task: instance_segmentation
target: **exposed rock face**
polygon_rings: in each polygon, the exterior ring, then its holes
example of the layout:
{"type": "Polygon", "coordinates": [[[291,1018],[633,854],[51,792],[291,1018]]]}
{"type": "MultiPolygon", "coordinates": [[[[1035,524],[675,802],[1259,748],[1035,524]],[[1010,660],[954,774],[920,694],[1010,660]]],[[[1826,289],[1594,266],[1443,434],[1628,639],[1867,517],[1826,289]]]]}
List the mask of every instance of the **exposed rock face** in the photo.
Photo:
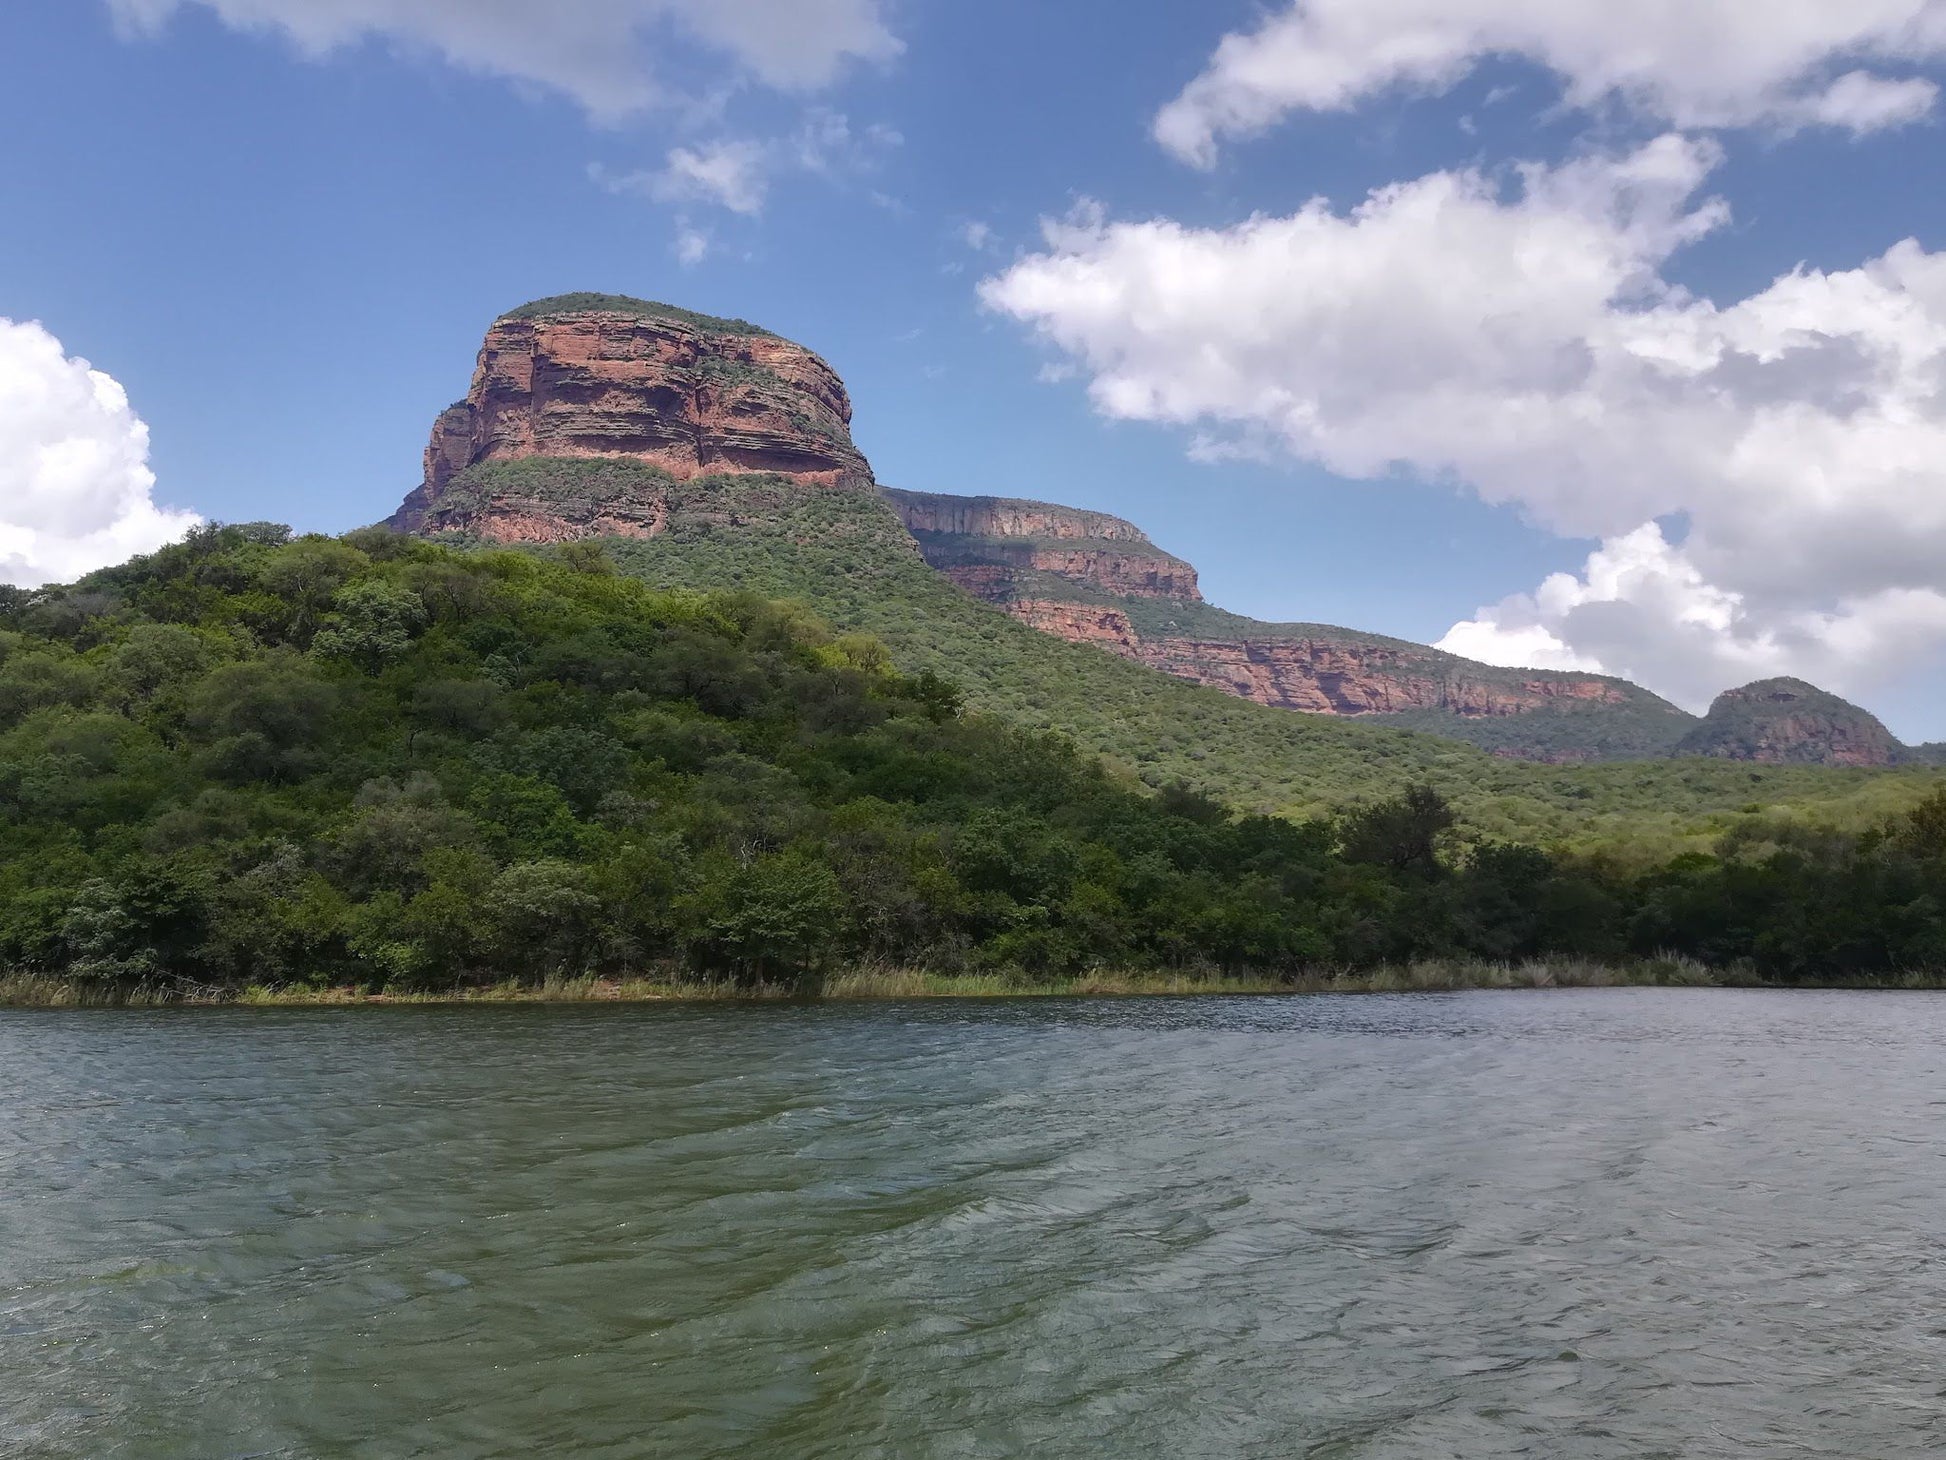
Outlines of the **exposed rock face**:
{"type": "Polygon", "coordinates": [[[1878,719],[1861,708],[1799,679],[1779,678],[1755,682],[1726,692],[1715,700],[1706,718],[1677,746],[1677,753],[1761,762],[1876,767],[1891,765],[1907,759],[1907,752],[1878,719]]]}
{"type": "Polygon", "coordinates": [[[424,513],[418,527],[425,532],[465,531],[485,541],[506,544],[546,545],[597,537],[649,538],[661,533],[667,525],[670,507],[667,489],[661,485],[645,483],[625,499],[600,502],[509,490],[469,493],[463,501],[448,493],[424,513]]]}
{"type": "Polygon", "coordinates": [[[908,530],[941,538],[1096,540],[1136,544],[1154,550],[1145,532],[1126,520],[1106,514],[1029,500],[988,496],[970,497],[884,489],[898,510],[908,530]]]}
{"type": "Polygon", "coordinates": [[[888,489],[885,494],[919,543],[928,562],[980,597],[1004,605],[1012,594],[1018,573],[1044,573],[1109,594],[1201,602],[1194,567],[1158,548],[1133,523],[1105,514],[1015,498],[950,496],[888,489]]]}
{"type": "MultiPolygon", "coordinates": [[[[1630,685],[1602,677],[1498,670],[1421,646],[1313,626],[1261,625],[1204,608],[1194,567],[1156,547],[1138,527],[1114,516],[1015,498],[947,496],[886,490],[929,562],[968,592],[1057,637],[1096,646],[1191,681],[1269,706],[1339,716],[1437,711],[1469,719],[1513,716],[1550,709],[1652,704],[1677,722],[1664,741],[1680,735],[1681,713],[1630,685]],[[1133,616],[1147,606],[1146,617],[1189,620],[1182,626],[1144,627],[1133,616]]],[[[1586,759],[1578,752],[1541,752],[1545,759],[1586,759]]]]}
{"type": "MultiPolygon", "coordinates": [[[[870,484],[871,469],[850,439],[851,402],[835,371],[809,350],[738,321],[720,320],[642,301],[596,296],[567,296],[523,307],[496,321],[486,336],[467,397],[438,416],[425,457],[424,480],[391,521],[402,531],[426,531],[453,479],[478,464],[530,458],[627,458],[654,466],[678,481],[721,473],[772,473],[812,487],[870,484]]],[[[552,541],[554,529],[518,504],[489,505],[474,530],[505,541],[552,541]]],[[[640,533],[658,531],[652,505],[640,502],[617,513],[611,531],[640,533]]]]}
{"type": "Polygon", "coordinates": [[[1133,657],[1171,673],[1266,705],[1332,715],[1386,714],[1435,709],[1467,718],[1518,715],[1567,703],[1622,705],[1634,699],[1626,687],[1595,677],[1494,676],[1467,671],[1488,669],[1429,649],[1416,653],[1385,645],[1319,637],[1225,640],[1161,638],[1140,642],[1133,657]]]}
{"type": "Polygon", "coordinates": [[[1114,608],[1069,601],[1041,600],[1012,600],[1004,605],[1013,615],[1034,628],[1072,642],[1093,644],[1139,662],[1151,662],[1145,657],[1144,648],[1125,612],[1114,608]]]}

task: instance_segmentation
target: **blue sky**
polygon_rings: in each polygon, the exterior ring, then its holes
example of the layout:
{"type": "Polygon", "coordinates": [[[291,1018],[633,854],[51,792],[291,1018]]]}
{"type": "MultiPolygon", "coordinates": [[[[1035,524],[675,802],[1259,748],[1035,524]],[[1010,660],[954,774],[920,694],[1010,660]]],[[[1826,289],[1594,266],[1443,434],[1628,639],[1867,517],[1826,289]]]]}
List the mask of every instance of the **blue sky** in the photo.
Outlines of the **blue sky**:
{"type": "Polygon", "coordinates": [[[0,450],[23,460],[49,431],[92,436],[86,475],[0,476],[0,578],[61,577],[181,528],[168,509],[336,532],[385,516],[412,485],[433,414],[461,393],[490,318],[530,297],[581,289],[637,294],[756,320],[825,354],[852,388],[857,439],[889,485],[1046,498],[1126,514],[1199,567],[1211,599],[1262,618],[1336,621],[1507,661],[1609,668],[1692,704],[1761,673],[1797,672],[1865,700],[1909,738],[1946,738],[1946,268],[1938,84],[1946,43],[1943,0],[1859,0],[1841,16],[1780,19],[1750,0],[1630,7],[1561,0],[1537,22],[1519,0],[1177,1],[585,0],[557,7],[461,0],[13,0],[1,14],[0,318],[45,327],[0,353],[0,450]],[[127,408],[86,387],[76,356],[120,384],[127,408]]]}

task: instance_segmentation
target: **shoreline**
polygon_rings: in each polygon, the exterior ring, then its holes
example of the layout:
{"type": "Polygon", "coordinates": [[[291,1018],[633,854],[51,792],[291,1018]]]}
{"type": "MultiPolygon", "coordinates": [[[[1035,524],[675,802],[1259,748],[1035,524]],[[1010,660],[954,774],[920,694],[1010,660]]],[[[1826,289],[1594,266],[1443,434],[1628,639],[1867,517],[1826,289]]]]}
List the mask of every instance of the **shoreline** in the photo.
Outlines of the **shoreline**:
{"type": "Polygon", "coordinates": [[[1281,978],[1235,978],[1210,975],[1102,972],[1054,979],[1001,975],[947,975],[918,970],[858,970],[828,976],[814,985],[756,984],[664,978],[577,977],[528,984],[460,985],[442,989],[376,990],[351,986],[252,986],[233,990],[157,985],[105,989],[38,975],[0,976],[0,1008],[269,1008],[699,1003],[835,1003],[922,999],[1083,998],[1284,996],[1646,987],[1893,991],[1946,991],[1946,972],[1918,971],[1888,978],[1789,984],[1767,983],[1747,973],[1709,969],[1688,960],[1664,959],[1612,966],[1569,960],[1503,964],[1424,963],[1356,972],[1305,974],[1281,978]]]}

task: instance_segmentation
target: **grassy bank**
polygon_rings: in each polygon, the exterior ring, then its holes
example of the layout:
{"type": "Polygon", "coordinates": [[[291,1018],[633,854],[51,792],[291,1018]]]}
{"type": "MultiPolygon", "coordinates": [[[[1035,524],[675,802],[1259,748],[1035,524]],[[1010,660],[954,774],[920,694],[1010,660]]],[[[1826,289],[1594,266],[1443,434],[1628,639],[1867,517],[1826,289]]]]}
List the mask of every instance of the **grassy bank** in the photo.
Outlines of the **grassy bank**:
{"type": "MultiPolygon", "coordinates": [[[[229,990],[197,986],[100,986],[35,975],[0,976],[0,1007],[36,1008],[217,1006],[306,1007],[692,1002],[864,1001],[882,999],[1195,996],[1349,993],[1362,994],[1563,988],[1646,987],[1774,987],[1749,976],[1711,969],[1687,959],[1660,959],[1617,965],[1564,961],[1519,963],[1422,962],[1362,971],[1314,971],[1288,978],[1233,978],[1210,975],[1104,971],[1071,978],[1036,979],[1015,975],[949,975],[914,969],[849,970],[812,985],[758,985],[660,978],[614,979],[589,977],[429,989],[393,990],[297,985],[229,990]]],[[[1893,978],[1821,985],[1832,988],[1946,990],[1946,971],[1912,971],[1893,978]]]]}

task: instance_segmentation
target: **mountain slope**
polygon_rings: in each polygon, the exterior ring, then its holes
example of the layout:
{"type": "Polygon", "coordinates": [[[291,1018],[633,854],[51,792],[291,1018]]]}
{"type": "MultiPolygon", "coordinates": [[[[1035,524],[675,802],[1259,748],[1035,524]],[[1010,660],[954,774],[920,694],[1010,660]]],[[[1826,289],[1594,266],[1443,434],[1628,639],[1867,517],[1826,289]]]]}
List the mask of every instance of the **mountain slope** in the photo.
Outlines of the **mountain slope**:
{"type": "Polygon", "coordinates": [[[563,513],[564,536],[602,536],[595,523],[574,516],[619,499],[659,495],[669,505],[661,531],[646,537],[606,537],[603,548],[622,571],[660,588],[743,589],[802,602],[841,629],[869,633],[884,642],[904,672],[936,671],[962,685],[970,705],[1028,726],[1056,730],[1151,786],[1186,783],[1241,809],[1305,816],[1392,794],[1410,780],[1430,781],[1451,797],[1470,828],[1493,836],[1574,843],[1662,842],[1707,832],[1750,810],[1791,805],[1851,824],[1903,806],[1918,794],[1917,776],[1803,767],[1758,767],[1708,760],[1553,767],[1494,757],[1472,746],[1367,720],[1291,714],[1182,682],[1126,660],[1041,633],[969,596],[927,565],[887,502],[871,488],[805,490],[789,479],[746,475],[677,481],[634,462],[532,458],[472,468],[459,486],[484,497],[515,494],[563,513]]]}
{"type": "Polygon", "coordinates": [[[1900,787],[1807,768],[1752,769],[1708,760],[1563,769],[1519,764],[1510,753],[1566,760],[1665,751],[1694,721],[1637,687],[1597,676],[1494,669],[1400,641],[1315,625],[1258,625],[1202,602],[1194,571],[1117,517],[1008,499],[881,493],[849,435],[850,404],[836,375],[812,353],[741,321],[718,320],[643,301],[567,295],[514,310],[491,327],[466,401],[440,416],[426,459],[426,478],[391,522],[398,529],[466,541],[544,545],[598,537],[627,571],[658,585],[745,589],[802,600],[839,627],[877,635],[907,672],[933,670],[963,684],[971,703],[1027,726],[1054,729],[1154,787],[1182,782],[1240,808],[1301,815],[1389,794],[1414,778],[1441,784],[1479,831],[1532,839],[1699,835],[1704,820],[1778,803],[1884,810],[1909,798],[1900,787]],[[1312,695],[1334,713],[1293,715],[1312,695]],[[1455,726],[1500,754],[1459,742],[1455,726]]]}
{"type": "Polygon", "coordinates": [[[1262,622],[1224,611],[1202,600],[1193,567],[1158,548],[1134,525],[1107,515],[1014,498],[965,497],[887,490],[930,563],[969,592],[1048,633],[1097,646],[1176,676],[1266,705],[1324,715],[1366,717],[1467,741],[1501,755],[1558,763],[1667,756],[1696,721],[1682,710],[1633,684],[1607,676],[1489,666],[1417,644],[1331,625],[1262,622]]]}

